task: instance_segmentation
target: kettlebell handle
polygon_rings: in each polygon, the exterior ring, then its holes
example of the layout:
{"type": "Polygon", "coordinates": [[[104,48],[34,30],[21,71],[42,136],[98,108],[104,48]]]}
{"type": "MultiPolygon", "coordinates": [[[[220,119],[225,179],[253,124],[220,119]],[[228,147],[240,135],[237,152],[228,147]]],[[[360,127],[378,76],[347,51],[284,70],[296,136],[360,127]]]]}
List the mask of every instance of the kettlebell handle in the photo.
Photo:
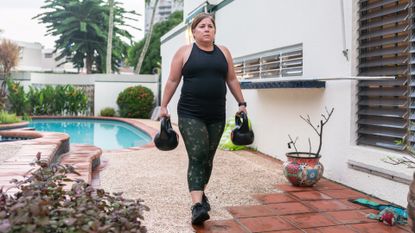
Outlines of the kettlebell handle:
{"type": "Polygon", "coordinates": [[[248,130],[249,132],[248,118],[246,113],[242,112],[240,113],[235,115],[235,125],[240,127],[241,129],[242,130],[247,132],[248,130]],[[242,123],[241,121],[242,118],[242,123]]]}
{"type": "Polygon", "coordinates": [[[161,130],[160,134],[161,133],[167,134],[172,127],[171,124],[170,117],[166,117],[168,116],[161,118],[161,130]]]}

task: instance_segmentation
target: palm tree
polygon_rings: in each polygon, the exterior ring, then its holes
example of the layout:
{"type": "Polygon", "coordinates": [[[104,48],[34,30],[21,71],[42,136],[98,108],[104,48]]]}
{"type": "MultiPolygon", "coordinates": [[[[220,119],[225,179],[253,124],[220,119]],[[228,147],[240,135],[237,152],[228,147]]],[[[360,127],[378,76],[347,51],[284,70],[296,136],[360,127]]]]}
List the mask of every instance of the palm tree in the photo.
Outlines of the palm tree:
{"type": "MultiPolygon", "coordinates": [[[[48,31],[46,35],[53,35],[59,37],[55,42],[55,52],[60,52],[56,59],[59,60],[69,57],[74,66],[78,68],[86,67],[87,73],[92,73],[92,69],[95,64],[95,71],[100,72],[105,71],[107,50],[110,7],[107,7],[102,0],[45,0],[45,4],[42,8],[48,10],[34,17],[39,19],[40,22],[47,24],[48,31]]],[[[131,41],[132,36],[129,32],[117,26],[120,25],[136,28],[125,24],[126,14],[139,15],[132,11],[127,11],[113,1],[113,37],[112,44],[114,48],[110,56],[112,69],[117,71],[121,62],[127,54],[127,49],[129,45],[122,40],[127,40],[131,41]]],[[[64,60],[59,66],[69,61],[64,60]]]]}
{"type": "MultiPolygon", "coordinates": [[[[138,61],[137,65],[135,69],[135,73],[139,74],[141,70],[142,65],[146,54],[149,47],[153,30],[155,14],[158,4],[159,0],[154,0],[154,2],[152,14],[150,23],[150,27],[148,32],[146,38],[143,49],[138,60],[138,61]]],[[[151,0],[145,0],[146,4],[150,4],[151,2],[151,0]]]]}
{"type": "Polygon", "coordinates": [[[107,43],[106,62],[106,74],[111,73],[111,67],[112,49],[113,31],[114,24],[113,15],[113,10],[114,12],[113,5],[113,0],[108,0],[109,7],[110,11],[109,16],[109,21],[108,38],[107,43]]]}
{"type": "MultiPolygon", "coordinates": [[[[140,74],[149,74],[154,73],[158,69],[160,69],[161,58],[160,53],[160,38],[166,33],[183,21],[183,11],[174,11],[165,21],[155,23],[153,28],[152,35],[148,50],[144,59],[141,67],[140,74]]],[[[143,49],[144,45],[146,39],[144,38],[138,42],[136,42],[133,46],[129,48],[128,54],[128,58],[127,63],[132,66],[136,66],[140,55],[143,49]]]]}

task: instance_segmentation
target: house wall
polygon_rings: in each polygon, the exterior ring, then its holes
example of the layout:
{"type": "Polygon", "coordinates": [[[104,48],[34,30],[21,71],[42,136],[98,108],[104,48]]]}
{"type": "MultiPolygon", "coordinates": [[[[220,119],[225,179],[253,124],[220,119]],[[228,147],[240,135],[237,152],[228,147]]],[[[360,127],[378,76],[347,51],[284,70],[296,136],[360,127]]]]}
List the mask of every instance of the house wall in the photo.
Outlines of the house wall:
{"type": "Polygon", "coordinates": [[[73,67],[73,64],[70,62],[60,65],[64,60],[65,59],[57,60],[59,61],[54,60],[58,57],[58,53],[53,53],[53,49],[43,49],[42,51],[42,55],[41,66],[42,70],[48,72],[56,72],[63,73],[68,72],[77,73],[78,69],[73,67]]]}
{"type": "Polygon", "coordinates": [[[42,46],[40,43],[34,42],[36,43],[32,43],[17,41],[13,41],[19,46],[20,50],[18,66],[17,65],[16,70],[31,71],[39,71],[41,70],[42,58],[42,46]]]}
{"type": "MultiPolygon", "coordinates": [[[[406,205],[406,195],[408,191],[408,185],[400,183],[349,168],[348,161],[353,160],[391,171],[399,170],[403,176],[410,177],[413,171],[404,167],[392,166],[381,161],[382,156],[402,156],[401,154],[379,148],[356,145],[356,129],[357,96],[356,90],[357,80],[338,80],[336,81],[327,81],[324,89],[303,88],[242,90],[248,105],[248,111],[255,133],[255,141],[253,147],[266,154],[284,161],[289,134],[293,137],[299,136],[298,147],[308,152],[307,138],[311,137],[313,152],[318,146],[318,137],[312,130],[298,115],[309,115],[315,124],[320,118],[320,114],[325,112],[325,108],[335,108],[332,118],[327,124],[324,131],[322,154],[322,162],[326,168],[323,176],[364,192],[400,205],[406,205]]],[[[234,58],[300,43],[303,45],[303,76],[324,78],[329,76],[348,77],[356,75],[357,39],[356,28],[357,0],[297,0],[275,1],[257,0],[254,5],[250,0],[238,0],[230,3],[215,13],[217,32],[215,41],[228,47],[234,58]],[[342,1],[344,10],[345,26],[343,31],[341,8],[342,1]],[[349,50],[347,59],[343,53],[344,48],[349,50]]],[[[177,48],[186,42],[186,32],[184,31],[167,40],[174,32],[162,38],[162,49],[163,87],[167,79],[170,61],[177,48]]],[[[228,91],[227,102],[227,117],[231,117],[237,110],[236,102],[228,91]]],[[[178,90],[169,105],[173,121],[177,119],[176,109],[178,97],[178,90]]],[[[203,1],[185,0],[184,5],[185,19],[187,13],[203,1]]]]}
{"type": "MultiPolygon", "coordinates": [[[[129,87],[138,85],[146,87],[150,89],[153,93],[156,99],[158,96],[158,90],[157,75],[133,75],[121,75],[110,77],[102,75],[95,78],[95,95],[94,105],[95,115],[99,115],[102,108],[111,107],[118,111],[118,106],[116,101],[120,92],[129,87]]],[[[155,101],[157,102],[157,98],[155,101]]]]}
{"type": "MultiPolygon", "coordinates": [[[[177,26],[172,30],[179,32],[178,34],[165,41],[161,43],[161,48],[162,68],[161,72],[162,78],[161,82],[162,84],[162,93],[168,78],[170,69],[171,61],[173,57],[176,50],[181,46],[188,43],[188,37],[187,32],[182,30],[185,25],[181,24],[177,26]]],[[[182,81],[177,88],[177,90],[173,96],[168,107],[168,109],[171,114],[171,119],[173,122],[177,122],[177,103],[179,99],[180,95],[180,91],[182,86],[182,81]]],[[[165,38],[172,36],[169,32],[161,38],[162,42],[164,37],[165,38]]]]}

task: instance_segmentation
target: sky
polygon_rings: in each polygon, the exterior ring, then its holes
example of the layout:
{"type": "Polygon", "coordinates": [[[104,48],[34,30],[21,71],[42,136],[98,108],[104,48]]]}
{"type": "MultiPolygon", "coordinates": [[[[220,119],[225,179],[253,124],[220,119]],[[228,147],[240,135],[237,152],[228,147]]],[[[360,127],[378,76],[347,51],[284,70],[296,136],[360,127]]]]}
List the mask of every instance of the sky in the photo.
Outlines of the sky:
{"type": "MultiPolygon", "coordinates": [[[[46,25],[39,23],[37,19],[31,19],[35,16],[42,12],[41,6],[44,5],[44,0],[0,0],[0,28],[3,32],[0,37],[15,40],[29,42],[38,42],[45,46],[45,48],[53,48],[55,38],[49,36],[45,36],[46,32],[46,25]]],[[[144,0],[117,0],[121,2],[126,10],[134,10],[141,15],[138,22],[135,22],[134,26],[142,29],[142,31],[134,30],[129,30],[134,37],[134,40],[139,40],[143,38],[144,20],[144,0]]]]}

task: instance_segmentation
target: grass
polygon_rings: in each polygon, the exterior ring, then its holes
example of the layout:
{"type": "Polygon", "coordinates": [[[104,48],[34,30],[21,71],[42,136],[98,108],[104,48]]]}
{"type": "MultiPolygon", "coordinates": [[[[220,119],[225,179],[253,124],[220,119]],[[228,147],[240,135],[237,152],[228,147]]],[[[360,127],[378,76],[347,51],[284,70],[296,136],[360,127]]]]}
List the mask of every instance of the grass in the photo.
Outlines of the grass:
{"type": "Polygon", "coordinates": [[[17,114],[11,114],[5,111],[0,111],[0,124],[8,124],[21,122],[21,120],[20,118],[15,115],[17,114]]]}

